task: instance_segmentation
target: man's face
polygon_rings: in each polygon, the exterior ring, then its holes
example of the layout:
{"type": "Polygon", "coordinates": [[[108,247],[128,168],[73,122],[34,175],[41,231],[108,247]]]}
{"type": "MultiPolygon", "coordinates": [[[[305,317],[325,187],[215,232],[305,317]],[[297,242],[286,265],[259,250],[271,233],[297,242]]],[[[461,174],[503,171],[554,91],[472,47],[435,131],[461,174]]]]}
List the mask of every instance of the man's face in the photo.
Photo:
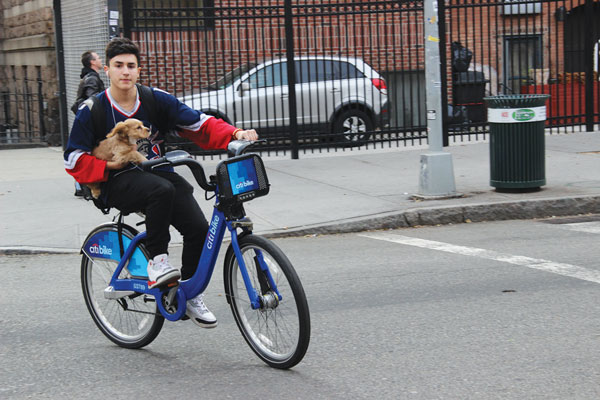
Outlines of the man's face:
{"type": "Polygon", "coordinates": [[[98,54],[93,52],[92,54],[92,58],[90,62],[92,68],[97,71],[100,71],[103,67],[102,61],[98,54]]]}
{"type": "Polygon", "coordinates": [[[107,73],[110,80],[111,87],[123,90],[130,90],[135,84],[139,76],[140,70],[138,66],[136,56],[132,54],[121,54],[110,59],[109,65],[104,67],[104,68],[107,73]]]}

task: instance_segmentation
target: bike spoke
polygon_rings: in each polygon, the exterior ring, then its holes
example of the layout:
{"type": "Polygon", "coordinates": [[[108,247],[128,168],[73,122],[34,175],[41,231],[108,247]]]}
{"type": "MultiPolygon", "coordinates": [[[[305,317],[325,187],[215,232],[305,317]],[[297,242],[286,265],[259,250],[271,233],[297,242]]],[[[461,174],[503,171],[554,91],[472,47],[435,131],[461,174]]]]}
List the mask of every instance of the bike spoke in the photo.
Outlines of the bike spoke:
{"type": "MultiPolygon", "coordinates": [[[[87,261],[87,268],[86,279],[89,296],[89,303],[99,323],[111,337],[119,338],[120,341],[135,342],[143,339],[152,331],[155,318],[160,317],[157,312],[155,302],[147,302],[143,296],[136,295],[117,299],[105,299],[104,292],[109,285],[115,270],[118,264],[112,260],[92,258],[86,255],[87,261]]],[[[124,271],[120,274],[120,278],[126,278],[128,273],[124,271]]]]}
{"type": "Polygon", "coordinates": [[[233,295],[232,302],[235,306],[240,317],[240,323],[247,335],[249,341],[254,343],[258,352],[263,353],[266,357],[276,359],[284,359],[291,356],[297,349],[300,332],[299,317],[294,296],[289,285],[288,280],[276,261],[265,250],[251,247],[243,250],[243,258],[254,290],[261,290],[261,283],[258,274],[263,272],[254,265],[257,249],[262,252],[267,267],[279,292],[283,299],[275,306],[268,308],[266,304],[262,304],[260,310],[252,309],[238,264],[236,264],[233,295]]]}

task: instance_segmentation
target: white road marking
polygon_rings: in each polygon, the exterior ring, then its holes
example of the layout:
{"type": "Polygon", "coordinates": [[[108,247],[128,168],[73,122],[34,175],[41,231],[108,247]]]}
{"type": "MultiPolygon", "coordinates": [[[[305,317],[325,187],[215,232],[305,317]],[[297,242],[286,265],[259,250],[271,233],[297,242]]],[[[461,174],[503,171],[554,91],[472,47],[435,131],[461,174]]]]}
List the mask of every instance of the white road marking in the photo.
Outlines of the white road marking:
{"type": "Polygon", "coordinates": [[[462,255],[478,257],[495,261],[499,261],[553,273],[560,275],[597,283],[600,283],[600,271],[593,270],[570,264],[555,262],[547,260],[509,254],[478,248],[455,245],[447,243],[416,238],[389,233],[379,232],[359,234],[358,236],[412,246],[462,255]]]}
{"type": "Polygon", "coordinates": [[[573,223],[568,224],[564,224],[558,225],[567,229],[577,231],[589,233],[600,234],[600,221],[595,221],[591,222],[573,223]]]}

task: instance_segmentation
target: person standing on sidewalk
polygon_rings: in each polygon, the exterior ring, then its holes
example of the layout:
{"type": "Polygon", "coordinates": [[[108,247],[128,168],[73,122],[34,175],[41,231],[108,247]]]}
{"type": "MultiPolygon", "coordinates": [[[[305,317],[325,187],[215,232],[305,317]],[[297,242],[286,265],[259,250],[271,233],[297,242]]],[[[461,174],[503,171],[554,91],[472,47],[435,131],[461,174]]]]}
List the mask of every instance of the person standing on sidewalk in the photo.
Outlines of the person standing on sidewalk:
{"type": "Polygon", "coordinates": [[[78,109],[86,99],[105,90],[105,85],[99,75],[99,71],[103,69],[102,61],[98,54],[92,51],[86,51],[81,55],[81,60],[83,67],[80,76],[81,79],[79,84],[75,103],[72,105],[71,109],[75,115],[77,113],[78,109]]]}
{"type": "MultiPolygon", "coordinates": [[[[160,157],[164,154],[164,132],[159,132],[157,126],[177,130],[180,136],[187,138],[206,149],[226,149],[231,140],[258,140],[256,130],[241,130],[223,121],[190,108],[168,93],[160,89],[135,86],[141,70],[139,66],[139,49],[135,43],[126,38],[114,38],[106,47],[107,64],[104,68],[110,81],[110,87],[96,96],[97,101],[92,106],[89,101],[78,110],[64,155],[65,170],[81,183],[92,182],[103,182],[100,198],[107,207],[114,207],[124,212],[145,211],[147,235],[145,243],[150,256],[148,267],[149,287],[156,287],[192,277],[196,270],[208,230],[208,223],[193,195],[193,186],[170,168],[145,171],[135,165],[101,160],[90,154],[98,141],[103,139],[116,124],[129,118],[135,118],[151,129],[148,159],[160,157]],[[174,226],[183,236],[183,248],[181,272],[170,264],[168,256],[169,225],[174,226]],[[107,123],[104,132],[96,132],[93,123],[91,107],[101,107],[107,123]],[[151,116],[148,110],[152,108],[149,104],[144,108],[139,91],[152,91],[155,113],[151,116]]],[[[186,313],[197,325],[209,328],[217,326],[217,320],[204,303],[202,294],[187,302],[186,313]]]]}
{"type": "MultiPolygon", "coordinates": [[[[75,102],[71,108],[72,112],[76,114],[81,104],[88,98],[105,90],[105,85],[98,73],[103,67],[102,61],[98,54],[90,50],[85,52],[81,56],[81,62],[83,66],[80,76],[80,81],[75,102]]],[[[84,194],[79,183],[75,180],[75,196],[82,197],[84,194]]]]}

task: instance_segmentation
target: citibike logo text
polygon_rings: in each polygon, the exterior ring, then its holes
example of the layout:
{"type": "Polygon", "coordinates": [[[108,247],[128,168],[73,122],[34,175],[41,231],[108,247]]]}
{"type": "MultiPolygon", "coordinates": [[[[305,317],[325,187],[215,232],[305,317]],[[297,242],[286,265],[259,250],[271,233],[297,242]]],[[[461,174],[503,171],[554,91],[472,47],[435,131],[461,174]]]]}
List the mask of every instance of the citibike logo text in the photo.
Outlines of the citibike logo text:
{"type": "Polygon", "coordinates": [[[236,189],[238,189],[238,190],[249,186],[253,186],[254,184],[255,183],[251,180],[247,180],[242,182],[241,182],[236,185],[236,189]]]}
{"type": "Polygon", "coordinates": [[[97,244],[93,244],[89,247],[89,251],[91,254],[102,255],[112,255],[112,249],[108,247],[105,245],[100,246],[97,244]]]}
{"type": "Polygon", "coordinates": [[[210,225],[208,234],[207,247],[208,249],[212,249],[214,244],[215,236],[217,232],[218,223],[220,218],[216,215],[215,215],[213,220],[212,220],[210,225]]]}

